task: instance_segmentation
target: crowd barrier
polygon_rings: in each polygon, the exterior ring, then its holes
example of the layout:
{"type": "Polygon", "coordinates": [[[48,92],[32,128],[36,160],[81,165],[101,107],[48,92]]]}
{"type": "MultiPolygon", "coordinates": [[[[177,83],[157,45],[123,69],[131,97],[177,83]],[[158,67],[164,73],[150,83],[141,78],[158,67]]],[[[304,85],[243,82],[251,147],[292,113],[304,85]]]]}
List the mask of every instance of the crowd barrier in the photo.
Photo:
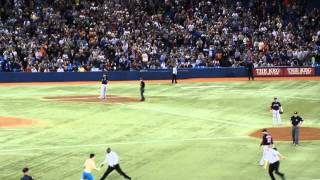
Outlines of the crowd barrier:
{"type": "MultiPolygon", "coordinates": [[[[46,82],[81,81],[95,81],[100,80],[102,76],[102,72],[69,72],[59,73],[55,72],[49,73],[34,73],[12,72],[8,73],[4,72],[0,72],[0,82],[46,82]]],[[[178,79],[196,78],[203,78],[226,77],[243,77],[247,76],[247,69],[243,68],[204,68],[182,69],[178,69],[178,79]]],[[[147,80],[153,80],[170,79],[172,70],[143,70],[139,71],[116,71],[108,72],[109,80],[137,80],[141,77],[147,80]]],[[[320,76],[320,67],[308,67],[294,68],[284,67],[280,68],[276,67],[277,68],[258,68],[254,70],[255,76],[313,76],[315,75],[320,76]]]]}
{"type": "Polygon", "coordinates": [[[320,66],[317,66],[316,69],[316,76],[320,76],[320,66]]]}
{"type": "MultiPolygon", "coordinates": [[[[67,72],[37,73],[9,72],[11,73],[0,72],[0,82],[49,82],[72,81],[93,81],[100,80],[102,76],[102,72],[67,72]]],[[[202,68],[197,69],[193,68],[194,69],[178,69],[178,78],[182,79],[193,78],[199,78],[222,77],[242,77],[246,76],[246,68],[202,68]]],[[[113,71],[107,72],[108,76],[110,80],[137,80],[141,77],[147,80],[153,80],[170,79],[172,71],[170,70],[143,70],[139,71],[113,71]]]]}

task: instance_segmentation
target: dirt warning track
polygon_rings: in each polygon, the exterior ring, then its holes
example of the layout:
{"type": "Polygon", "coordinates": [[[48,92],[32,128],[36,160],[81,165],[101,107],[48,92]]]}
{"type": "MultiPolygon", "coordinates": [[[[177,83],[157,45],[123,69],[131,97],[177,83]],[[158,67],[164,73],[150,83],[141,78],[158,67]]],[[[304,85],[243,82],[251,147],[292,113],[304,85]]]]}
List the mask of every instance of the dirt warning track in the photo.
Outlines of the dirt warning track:
{"type": "Polygon", "coordinates": [[[63,96],[49,97],[45,97],[45,99],[48,99],[58,101],[78,102],[88,102],[107,103],[126,103],[135,102],[139,102],[139,99],[135,98],[127,97],[122,96],[108,95],[106,99],[99,99],[97,95],[87,95],[85,96],[63,96]]]}

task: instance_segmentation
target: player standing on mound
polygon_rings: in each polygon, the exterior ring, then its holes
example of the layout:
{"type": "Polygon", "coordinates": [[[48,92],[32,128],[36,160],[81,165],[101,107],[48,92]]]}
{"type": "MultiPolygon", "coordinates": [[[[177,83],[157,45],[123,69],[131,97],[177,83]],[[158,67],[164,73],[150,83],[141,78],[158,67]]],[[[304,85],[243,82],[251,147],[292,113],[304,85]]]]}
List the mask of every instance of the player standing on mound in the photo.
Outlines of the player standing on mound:
{"type": "Polygon", "coordinates": [[[275,125],[279,124],[277,125],[281,125],[281,115],[279,115],[283,113],[283,109],[280,102],[278,100],[276,96],[274,99],[274,100],[271,105],[271,110],[273,114],[273,124],[275,125]]]}
{"type": "Polygon", "coordinates": [[[108,78],[106,74],[103,74],[103,76],[101,82],[101,87],[100,96],[97,98],[101,99],[105,99],[106,97],[107,86],[108,82],[108,78]]]}
{"type": "Polygon", "coordinates": [[[267,130],[268,129],[263,129],[262,132],[263,136],[262,137],[262,141],[260,145],[262,148],[262,153],[263,151],[262,157],[259,163],[259,165],[263,166],[265,164],[266,158],[266,153],[269,148],[269,146],[273,146],[273,139],[271,135],[267,130]]]}

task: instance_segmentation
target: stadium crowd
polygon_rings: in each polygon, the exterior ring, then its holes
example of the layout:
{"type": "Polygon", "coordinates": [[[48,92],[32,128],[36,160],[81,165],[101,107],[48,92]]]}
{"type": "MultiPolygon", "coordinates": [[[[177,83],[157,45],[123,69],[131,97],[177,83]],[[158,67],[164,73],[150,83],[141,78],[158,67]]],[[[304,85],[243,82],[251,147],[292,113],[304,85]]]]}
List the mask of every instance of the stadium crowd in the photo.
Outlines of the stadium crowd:
{"type": "Polygon", "coordinates": [[[70,71],[74,72],[116,70],[165,69],[176,65],[180,68],[222,67],[232,67],[245,66],[247,61],[253,61],[255,66],[293,66],[314,65],[319,63],[320,45],[320,12],[319,8],[307,9],[305,0],[213,0],[209,1],[197,0],[82,0],[1,0],[0,17],[0,71],[11,72],[59,72],[70,71]]]}

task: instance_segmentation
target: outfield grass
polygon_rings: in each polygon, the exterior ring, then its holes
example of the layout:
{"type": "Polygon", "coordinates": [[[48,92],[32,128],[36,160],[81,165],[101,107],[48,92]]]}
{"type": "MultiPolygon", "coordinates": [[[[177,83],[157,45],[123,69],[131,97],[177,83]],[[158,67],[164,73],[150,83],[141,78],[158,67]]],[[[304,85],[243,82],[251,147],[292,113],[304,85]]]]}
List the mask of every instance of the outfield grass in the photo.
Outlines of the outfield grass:
{"type": "MultiPolygon", "coordinates": [[[[320,108],[320,81],[258,81],[252,82],[240,81],[238,82],[182,83],[175,85],[163,83],[159,84],[153,83],[146,86],[146,95],[147,101],[142,103],[110,104],[67,102],[60,102],[42,99],[48,96],[87,95],[98,94],[100,85],[44,85],[0,86],[0,116],[17,117],[38,120],[38,124],[31,127],[0,128],[0,180],[11,180],[18,179],[21,175],[21,169],[25,166],[31,167],[31,174],[38,180],[79,180],[83,163],[89,153],[96,153],[98,162],[103,160],[106,147],[111,146],[119,155],[122,169],[136,180],[265,180],[269,179],[267,172],[257,165],[261,155],[259,144],[260,140],[248,137],[247,134],[257,129],[272,126],[272,116],[268,110],[273,97],[278,96],[284,107],[283,119],[288,126],[288,120],[292,111],[299,111],[305,120],[304,126],[320,127],[320,120],[319,116],[320,108]]],[[[320,140],[311,142],[302,142],[302,147],[293,148],[289,142],[276,142],[278,149],[288,158],[281,162],[281,171],[285,172],[288,180],[303,180],[320,179],[320,140]]],[[[138,97],[139,93],[139,84],[117,84],[110,85],[108,93],[121,96],[138,97]]],[[[114,172],[108,179],[113,180],[123,179],[114,172]]],[[[104,171],[94,173],[97,180],[104,171]]]]}

